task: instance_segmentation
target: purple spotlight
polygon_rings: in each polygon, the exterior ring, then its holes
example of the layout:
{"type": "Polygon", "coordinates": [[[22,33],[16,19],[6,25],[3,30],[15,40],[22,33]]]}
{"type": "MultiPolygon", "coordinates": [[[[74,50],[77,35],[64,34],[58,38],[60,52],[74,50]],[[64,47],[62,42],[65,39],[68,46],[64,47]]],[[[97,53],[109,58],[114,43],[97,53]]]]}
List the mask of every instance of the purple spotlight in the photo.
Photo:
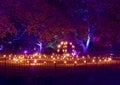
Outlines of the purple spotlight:
{"type": "Polygon", "coordinates": [[[0,45],[0,51],[3,50],[3,47],[4,46],[0,45]]]}
{"type": "Polygon", "coordinates": [[[114,54],[115,53],[110,53],[110,56],[113,56],[114,54]]]}
{"type": "Polygon", "coordinates": [[[74,56],[78,55],[77,54],[77,52],[75,51],[71,54],[74,56]]]}
{"type": "Polygon", "coordinates": [[[27,54],[29,52],[26,50],[25,49],[24,54],[27,54]]]}
{"type": "Polygon", "coordinates": [[[75,56],[79,55],[81,52],[74,51],[73,53],[72,51],[72,55],[75,56]]]}

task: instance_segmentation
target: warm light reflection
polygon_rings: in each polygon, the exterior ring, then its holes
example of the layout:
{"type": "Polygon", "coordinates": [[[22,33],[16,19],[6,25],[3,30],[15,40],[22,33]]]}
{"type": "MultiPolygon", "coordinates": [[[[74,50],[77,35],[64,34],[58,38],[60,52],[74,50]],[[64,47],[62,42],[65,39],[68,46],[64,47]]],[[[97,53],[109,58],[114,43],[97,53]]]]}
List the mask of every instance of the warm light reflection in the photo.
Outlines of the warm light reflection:
{"type": "Polygon", "coordinates": [[[94,57],[89,55],[85,56],[79,56],[81,55],[74,56],[69,53],[59,54],[52,53],[51,55],[41,54],[36,53],[29,55],[24,55],[26,54],[22,55],[16,55],[12,54],[8,55],[3,55],[3,60],[6,60],[7,63],[10,64],[8,63],[17,64],[15,65],[19,64],[24,66],[25,65],[29,65],[27,66],[34,65],[32,66],[38,65],[36,66],[41,65],[51,65],[55,64],[56,66],[59,65],[66,66],[66,64],[70,66],[77,65],[77,66],[82,65],[97,64],[104,64],[108,63],[107,64],[113,61],[111,57],[109,56],[104,56],[106,57],[100,56],[94,56],[94,57]]]}
{"type": "Polygon", "coordinates": [[[86,63],[86,60],[84,60],[84,63],[86,63]]]}
{"type": "Polygon", "coordinates": [[[64,61],[65,65],[67,62],[68,61],[64,61]]]}
{"type": "Polygon", "coordinates": [[[74,61],[75,64],[77,64],[77,61],[74,61]]]}
{"type": "Polygon", "coordinates": [[[9,56],[11,55],[6,56],[8,55],[3,55],[3,58],[9,59],[7,61],[11,62],[15,64],[22,63],[20,64],[24,64],[28,65],[26,64],[30,65],[28,64],[33,65],[41,65],[42,62],[43,64],[43,65],[47,63],[47,64],[51,64],[51,61],[53,61],[53,63],[60,64],[66,64],[68,63],[66,62],[71,62],[67,64],[74,64],[73,63],[78,65],[86,63],[87,64],[91,63],[94,64],[97,62],[99,62],[99,64],[110,62],[112,61],[112,58],[110,57],[98,57],[84,56],[79,56],[75,57],[72,55],[68,53],[62,54],[63,55],[55,54],[53,53],[52,55],[38,54],[36,53],[32,55],[26,55],[28,56],[24,55],[13,55],[9,56]],[[57,63],[58,60],[60,63],[57,63]],[[6,58],[7,57],[9,58],[6,58]]]}

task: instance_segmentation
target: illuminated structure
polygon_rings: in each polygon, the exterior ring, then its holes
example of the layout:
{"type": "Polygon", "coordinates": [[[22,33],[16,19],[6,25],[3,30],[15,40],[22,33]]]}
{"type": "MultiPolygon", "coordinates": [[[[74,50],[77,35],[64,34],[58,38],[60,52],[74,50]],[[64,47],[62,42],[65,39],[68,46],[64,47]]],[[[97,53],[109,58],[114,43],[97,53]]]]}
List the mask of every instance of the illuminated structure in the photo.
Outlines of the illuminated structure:
{"type": "Polygon", "coordinates": [[[69,54],[74,55],[75,52],[75,47],[72,42],[68,42],[68,41],[61,41],[60,44],[57,45],[57,51],[59,53],[59,52],[62,52],[63,54],[69,53],[69,51],[70,51],[71,53],[69,54]],[[70,49],[70,50],[69,50],[70,49]]]}

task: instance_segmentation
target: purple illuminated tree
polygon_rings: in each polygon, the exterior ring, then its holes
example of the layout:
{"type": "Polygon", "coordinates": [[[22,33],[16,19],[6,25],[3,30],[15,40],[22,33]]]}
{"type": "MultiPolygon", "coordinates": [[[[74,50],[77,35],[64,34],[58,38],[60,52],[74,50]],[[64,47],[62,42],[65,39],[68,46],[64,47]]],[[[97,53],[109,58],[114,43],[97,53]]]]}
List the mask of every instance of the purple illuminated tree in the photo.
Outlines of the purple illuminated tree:
{"type": "MultiPolygon", "coordinates": [[[[30,41],[29,44],[33,44],[33,40],[34,42],[35,46],[38,41],[42,42],[42,46],[44,49],[45,47],[55,49],[56,44],[60,42],[62,40],[75,41],[75,44],[79,45],[80,49],[82,46],[84,54],[85,52],[86,54],[91,41],[95,44],[100,46],[113,43],[115,35],[115,33],[117,37],[116,40],[118,40],[119,36],[119,32],[120,32],[118,28],[119,24],[116,22],[119,21],[116,17],[119,17],[117,12],[119,7],[118,3],[117,5],[117,0],[104,1],[102,2],[95,0],[44,0],[1,0],[0,15],[1,18],[0,23],[0,28],[1,36],[6,36],[6,32],[13,33],[15,34],[14,39],[15,41],[20,39],[21,38],[24,40],[22,41],[26,40],[30,41]],[[116,28],[117,31],[111,29],[116,28]],[[33,37],[36,37],[34,41],[33,37]]],[[[40,44],[36,46],[41,47],[40,44]]]]}

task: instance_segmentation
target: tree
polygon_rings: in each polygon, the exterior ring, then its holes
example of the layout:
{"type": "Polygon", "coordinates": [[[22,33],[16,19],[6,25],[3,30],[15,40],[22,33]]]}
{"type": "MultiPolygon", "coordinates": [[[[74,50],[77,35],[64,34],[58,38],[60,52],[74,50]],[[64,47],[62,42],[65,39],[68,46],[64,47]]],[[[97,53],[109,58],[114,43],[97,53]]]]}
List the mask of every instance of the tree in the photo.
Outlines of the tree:
{"type": "MultiPolygon", "coordinates": [[[[118,15],[116,15],[119,7],[117,5],[117,0],[113,1],[114,0],[99,2],[101,1],[91,0],[93,1],[87,0],[37,0],[7,0],[9,1],[2,0],[1,3],[2,9],[1,7],[0,11],[2,11],[3,16],[1,17],[6,16],[0,22],[4,21],[5,25],[1,24],[2,28],[3,27],[7,30],[0,29],[4,36],[8,30],[9,27],[9,31],[10,33],[11,29],[14,34],[15,35],[14,40],[22,38],[24,38],[24,36],[28,36],[23,40],[34,42],[30,44],[41,42],[43,48],[49,48],[47,47],[54,48],[55,48],[56,44],[62,40],[66,40],[74,42],[74,44],[78,45],[83,48],[83,52],[86,53],[88,48],[91,41],[95,44],[102,46],[99,44],[106,45],[103,43],[109,43],[113,42],[115,38],[110,39],[111,35],[114,38],[116,33],[119,34],[119,30],[118,28],[119,26],[117,20],[118,15]],[[35,37],[36,37],[34,41],[36,42],[31,41],[34,39],[31,36],[31,35],[35,37]],[[117,32],[111,29],[115,27],[117,31],[117,32]],[[113,3],[112,7],[109,5],[113,3]],[[9,4],[7,5],[2,5],[3,4],[9,4]],[[4,9],[4,14],[3,12],[4,9]],[[109,35],[110,32],[110,37],[109,35]],[[108,40],[103,40],[106,39],[108,40]]],[[[117,34],[117,38],[116,40],[119,38],[117,34]]]]}

